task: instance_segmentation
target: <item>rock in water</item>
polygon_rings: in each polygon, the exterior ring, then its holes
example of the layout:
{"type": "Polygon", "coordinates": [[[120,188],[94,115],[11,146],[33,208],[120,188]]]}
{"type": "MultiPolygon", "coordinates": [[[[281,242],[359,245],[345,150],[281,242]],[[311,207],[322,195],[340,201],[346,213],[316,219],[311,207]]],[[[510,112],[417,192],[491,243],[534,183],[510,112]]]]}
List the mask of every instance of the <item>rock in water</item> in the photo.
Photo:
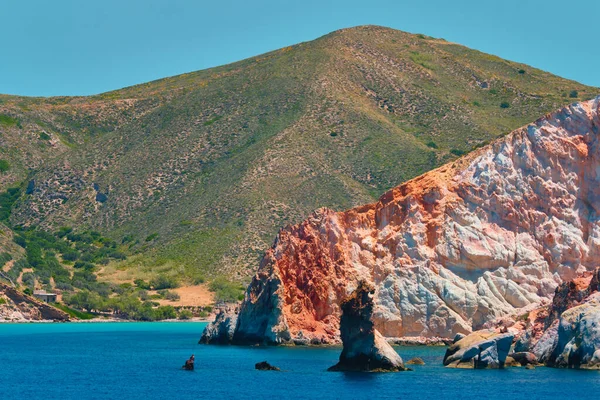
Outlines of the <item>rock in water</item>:
{"type": "Polygon", "coordinates": [[[204,344],[228,344],[232,342],[237,320],[237,314],[221,310],[216,316],[214,321],[207,325],[200,339],[199,343],[204,344]]]}
{"type": "Polygon", "coordinates": [[[281,370],[277,367],[270,364],[266,361],[263,361],[255,364],[255,369],[259,370],[272,371],[279,371],[281,370]]]}
{"type": "Polygon", "coordinates": [[[423,359],[419,357],[415,357],[406,362],[407,365],[425,365],[425,363],[423,359]]]}
{"type": "Polygon", "coordinates": [[[511,358],[522,366],[532,365],[534,366],[538,364],[538,360],[535,354],[534,354],[530,352],[516,352],[509,355],[511,358]]]}
{"type": "Polygon", "coordinates": [[[474,332],[451,345],[446,352],[443,362],[444,366],[455,368],[464,368],[487,369],[503,368],[514,338],[514,333],[500,333],[494,330],[483,330],[474,332]]]}
{"type": "Polygon", "coordinates": [[[596,293],[589,298],[584,304],[571,308],[561,314],[558,330],[558,338],[556,346],[550,358],[546,364],[550,366],[567,368],[588,369],[600,369],[600,293],[596,293]]]}
{"type": "Polygon", "coordinates": [[[343,344],[343,349],[338,364],[329,368],[329,371],[402,371],[406,369],[400,356],[374,327],[372,320],[374,287],[368,283],[361,281],[353,294],[343,301],[341,306],[342,312],[340,327],[340,331],[343,344]]]}

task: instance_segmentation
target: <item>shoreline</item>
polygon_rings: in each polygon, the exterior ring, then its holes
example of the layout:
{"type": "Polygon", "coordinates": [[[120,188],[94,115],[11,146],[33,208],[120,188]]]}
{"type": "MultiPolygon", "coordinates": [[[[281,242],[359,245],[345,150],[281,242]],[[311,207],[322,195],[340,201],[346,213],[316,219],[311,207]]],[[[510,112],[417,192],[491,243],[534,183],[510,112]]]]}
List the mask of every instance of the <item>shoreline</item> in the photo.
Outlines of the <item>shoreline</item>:
{"type": "Polygon", "coordinates": [[[155,321],[147,321],[131,320],[112,318],[96,318],[85,320],[77,319],[65,321],[51,320],[0,320],[0,326],[3,324],[39,324],[62,323],[66,324],[73,323],[77,324],[84,323],[159,323],[163,322],[176,323],[184,323],[188,322],[201,323],[207,323],[211,320],[207,318],[194,317],[186,320],[175,319],[171,319],[155,321]]]}

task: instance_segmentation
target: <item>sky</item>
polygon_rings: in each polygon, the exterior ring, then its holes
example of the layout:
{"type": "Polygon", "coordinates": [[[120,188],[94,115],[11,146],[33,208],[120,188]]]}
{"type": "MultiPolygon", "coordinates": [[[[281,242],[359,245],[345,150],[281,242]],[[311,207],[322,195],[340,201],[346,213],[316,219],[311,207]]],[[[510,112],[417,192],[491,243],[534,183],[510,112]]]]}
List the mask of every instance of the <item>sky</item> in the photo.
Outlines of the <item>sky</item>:
{"type": "Polygon", "coordinates": [[[368,24],[380,25],[414,33],[420,33],[454,42],[508,59],[524,63],[585,84],[600,87],[600,55],[596,20],[600,12],[600,1],[588,0],[572,3],[555,0],[387,0],[383,1],[335,0],[214,0],[0,0],[0,93],[32,96],[85,95],[95,94],[161,78],[229,63],[293,44],[314,39],[337,29],[368,24]]]}

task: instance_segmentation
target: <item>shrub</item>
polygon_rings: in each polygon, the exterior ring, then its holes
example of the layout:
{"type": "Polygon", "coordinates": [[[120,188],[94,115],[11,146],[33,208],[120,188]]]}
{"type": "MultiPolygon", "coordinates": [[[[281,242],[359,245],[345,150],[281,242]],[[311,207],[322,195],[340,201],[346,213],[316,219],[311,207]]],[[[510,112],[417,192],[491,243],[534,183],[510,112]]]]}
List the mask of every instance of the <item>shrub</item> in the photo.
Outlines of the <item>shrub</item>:
{"type": "Polygon", "coordinates": [[[520,74],[524,74],[527,72],[523,69],[519,69],[518,72],[520,74]]]}
{"type": "Polygon", "coordinates": [[[451,153],[457,156],[461,156],[465,154],[466,154],[466,152],[462,150],[456,149],[451,149],[450,152],[451,153]]]}
{"type": "Polygon", "coordinates": [[[42,140],[46,141],[51,139],[51,137],[45,132],[40,132],[39,135],[40,140],[42,140]]]}
{"type": "Polygon", "coordinates": [[[573,90],[569,93],[569,97],[572,98],[577,98],[579,95],[577,90],[573,90]]]}
{"type": "Polygon", "coordinates": [[[437,149],[438,148],[437,144],[433,141],[429,141],[426,145],[431,148],[437,149]]]}
{"type": "Polygon", "coordinates": [[[177,313],[173,306],[160,306],[159,307],[153,310],[153,318],[151,319],[157,320],[172,319],[176,319],[177,317],[177,313]]]}
{"type": "Polygon", "coordinates": [[[179,313],[178,318],[181,320],[187,320],[192,318],[193,317],[193,313],[189,310],[185,309],[183,309],[179,311],[179,313]]]}
{"type": "Polygon", "coordinates": [[[154,240],[159,237],[158,233],[154,233],[152,234],[147,236],[145,240],[147,242],[149,242],[154,240]]]}
{"type": "Polygon", "coordinates": [[[7,160],[3,159],[0,159],[0,172],[6,172],[10,170],[10,164],[7,160]]]}
{"type": "Polygon", "coordinates": [[[163,275],[159,275],[152,279],[150,283],[151,287],[155,290],[167,289],[176,288],[180,285],[176,278],[163,275]]]}
{"type": "Polygon", "coordinates": [[[506,109],[510,107],[510,103],[506,102],[502,102],[500,105],[501,108],[506,109]]]}
{"type": "Polygon", "coordinates": [[[64,291],[73,291],[74,289],[74,288],[70,283],[64,282],[57,282],[55,286],[56,289],[64,291]]]}
{"type": "Polygon", "coordinates": [[[178,293],[171,291],[166,291],[165,295],[164,293],[164,298],[167,300],[172,301],[176,301],[180,300],[180,296],[178,293]]]}
{"type": "Polygon", "coordinates": [[[151,287],[150,283],[147,282],[141,279],[136,279],[135,278],[134,283],[138,288],[146,290],[149,290],[151,287]]]}

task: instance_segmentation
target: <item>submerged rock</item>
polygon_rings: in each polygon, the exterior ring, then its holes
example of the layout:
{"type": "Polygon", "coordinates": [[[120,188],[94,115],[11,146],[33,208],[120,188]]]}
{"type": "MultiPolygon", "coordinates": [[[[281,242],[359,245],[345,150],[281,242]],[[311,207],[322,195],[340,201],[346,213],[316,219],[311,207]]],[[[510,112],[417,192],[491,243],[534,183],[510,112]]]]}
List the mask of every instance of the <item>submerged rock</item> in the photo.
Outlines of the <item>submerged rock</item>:
{"type": "Polygon", "coordinates": [[[259,370],[268,371],[279,371],[281,370],[277,367],[270,364],[266,361],[263,361],[255,364],[255,369],[259,370]]]}
{"type": "Polygon", "coordinates": [[[362,280],[353,294],[344,300],[341,306],[342,310],[340,325],[340,331],[343,344],[343,349],[338,364],[329,368],[329,371],[402,371],[406,369],[400,356],[374,327],[372,320],[374,287],[362,280]]]}
{"type": "Polygon", "coordinates": [[[474,332],[459,340],[448,348],[444,357],[443,364],[448,367],[457,368],[492,369],[503,368],[510,350],[514,336],[514,333],[501,333],[494,330],[484,330],[474,332]]]}
{"type": "Polygon", "coordinates": [[[425,365],[425,363],[423,359],[419,357],[415,357],[406,362],[406,365],[425,365]]]}

